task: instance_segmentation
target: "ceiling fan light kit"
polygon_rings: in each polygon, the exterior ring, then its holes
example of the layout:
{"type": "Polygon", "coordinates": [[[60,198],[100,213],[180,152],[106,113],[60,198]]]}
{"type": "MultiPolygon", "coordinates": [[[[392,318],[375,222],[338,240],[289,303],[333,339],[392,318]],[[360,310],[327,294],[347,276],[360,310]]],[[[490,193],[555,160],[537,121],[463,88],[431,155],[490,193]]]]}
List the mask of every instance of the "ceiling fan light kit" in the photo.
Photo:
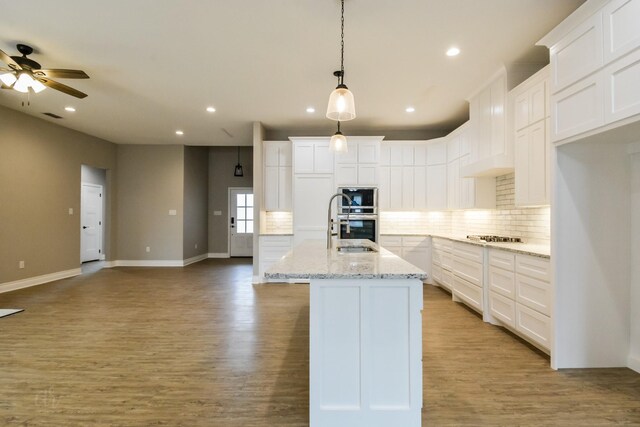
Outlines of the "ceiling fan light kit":
{"type": "Polygon", "coordinates": [[[53,80],[51,78],[88,79],[89,77],[85,72],[80,70],[58,69],[43,69],[39,63],[27,57],[29,55],[33,53],[33,48],[27,45],[22,44],[18,44],[17,49],[23,56],[10,56],[0,50],[0,60],[8,65],[9,69],[0,69],[0,80],[2,84],[19,92],[24,93],[29,93],[29,88],[35,93],[39,93],[48,87],[78,98],[85,98],[87,94],[53,80]]]}
{"type": "Polygon", "coordinates": [[[354,97],[352,93],[344,83],[344,0],[341,0],[341,26],[340,65],[340,70],[333,73],[338,79],[338,84],[336,88],[330,95],[326,115],[326,117],[332,120],[338,121],[338,130],[331,139],[330,144],[330,150],[337,152],[347,152],[348,150],[346,137],[340,131],[340,122],[352,120],[356,117],[354,97]]]}

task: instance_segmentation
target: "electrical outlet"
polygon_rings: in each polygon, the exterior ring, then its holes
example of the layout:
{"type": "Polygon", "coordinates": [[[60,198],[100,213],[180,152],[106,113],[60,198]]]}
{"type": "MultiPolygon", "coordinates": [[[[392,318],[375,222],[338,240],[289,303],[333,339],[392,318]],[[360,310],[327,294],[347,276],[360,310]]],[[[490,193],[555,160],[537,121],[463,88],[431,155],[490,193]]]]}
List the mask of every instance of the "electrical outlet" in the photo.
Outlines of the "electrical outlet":
{"type": "Polygon", "coordinates": [[[177,215],[177,211],[173,209],[171,210],[169,210],[169,215],[171,216],[175,216],[177,215]]]}
{"type": "Polygon", "coordinates": [[[148,245],[146,248],[146,252],[148,253],[152,250],[151,249],[148,245]]]}
{"type": "Polygon", "coordinates": [[[21,260],[20,262],[19,260],[19,269],[24,269],[25,267],[25,261],[21,260]]]}
{"type": "Polygon", "coordinates": [[[213,212],[214,216],[221,216],[222,212],[218,210],[219,211],[215,211],[213,212]]]}
{"type": "Polygon", "coordinates": [[[71,215],[73,215],[73,208],[69,208],[68,210],[68,214],[71,215]]]}
{"type": "Polygon", "coordinates": [[[198,249],[198,245],[197,242],[195,245],[195,249],[198,249]]]}

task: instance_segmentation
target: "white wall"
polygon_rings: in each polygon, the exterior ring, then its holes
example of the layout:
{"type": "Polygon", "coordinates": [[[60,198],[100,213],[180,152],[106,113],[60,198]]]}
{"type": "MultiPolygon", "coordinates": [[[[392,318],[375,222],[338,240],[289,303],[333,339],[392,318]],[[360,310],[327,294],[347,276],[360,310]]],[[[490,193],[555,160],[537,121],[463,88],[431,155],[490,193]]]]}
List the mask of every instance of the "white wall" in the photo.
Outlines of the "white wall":
{"type": "Polygon", "coordinates": [[[630,338],[629,367],[640,372],[640,155],[640,142],[634,146],[636,153],[631,155],[631,206],[631,217],[632,221],[631,228],[631,289],[630,338]]]}
{"type": "Polygon", "coordinates": [[[552,256],[555,267],[555,304],[554,311],[555,325],[554,350],[552,354],[552,367],[564,368],[628,366],[631,304],[629,300],[630,290],[631,240],[630,235],[631,221],[630,190],[631,178],[629,157],[626,144],[617,143],[615,138],[596,141],[582,141],[557,147],[555,165],[555,190],[552,202],[552,219],[554,235],[552,242],[552,256]]]}

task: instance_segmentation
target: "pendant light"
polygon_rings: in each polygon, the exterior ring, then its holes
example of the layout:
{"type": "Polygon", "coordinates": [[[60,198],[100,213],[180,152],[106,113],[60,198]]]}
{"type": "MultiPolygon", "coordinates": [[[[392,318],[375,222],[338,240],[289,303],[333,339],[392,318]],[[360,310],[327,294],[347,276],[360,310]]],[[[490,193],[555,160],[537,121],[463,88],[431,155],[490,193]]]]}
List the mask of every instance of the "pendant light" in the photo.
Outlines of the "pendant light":
{"type": "Polygon", "coordinates": [[[243,177],[243,169],[241,164],[240,163],[240,147],[238,146],[237,148],[238,162],[236,166],[235,165],[234,176],[237,177],[243,177]]]}
{"type": "Polygon", "coordinates": [[[347,141],[346,137],[341,133],[340,128],[340,121],[338,121],[338,129],[336,133],[331,137],[330,141],[330,145],[329,147],[331,151],[337,152],[341,152],[345,153],[348,152],[348,148],[347,141]]]}
{"type": "Polygon", "coordinates": [[[336,88],[331,94],[329,99],[326,117],[333,120],[340,121],[347,121],[356,118],[355,108],[355,104],[353,95],[344,83],[344,0],[341,0],[341,47],[340,70],[333,73],[338,79],[338,84],[336,88]]]}

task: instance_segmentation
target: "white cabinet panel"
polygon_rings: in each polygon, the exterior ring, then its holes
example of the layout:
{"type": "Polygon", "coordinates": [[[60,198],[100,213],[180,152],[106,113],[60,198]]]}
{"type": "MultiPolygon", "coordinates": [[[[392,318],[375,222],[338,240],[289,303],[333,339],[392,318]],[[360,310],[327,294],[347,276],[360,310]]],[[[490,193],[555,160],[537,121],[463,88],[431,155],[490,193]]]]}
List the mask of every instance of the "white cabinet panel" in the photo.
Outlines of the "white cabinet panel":
{"type": "Polygon", "coordinates": [[[490,290],[500,294],[513,300],[515,300],[516,287],[515,282],[515,273],[511,271],[507,271],[490,265],[488,277],[490,290]]]}
{"type": "Polygon", "coordinates": [[[279,260],[291,250],[292,242],[292,236],[259,236],[259,255],[260,264],[259,273],[260,277],[264,277],[264,272],[272,265],[279,260]]]}
{"type": "Polygon", "coordinates": [[[431,249],[424,247],[417,246],[419,247],[403,247],[402,252],[402,258],[408,262],[421,269],[428,272],[431,270],[429,266],[430,265],[429,254],[431,249]]]}
{"type": "MultiPolygon", "coordinates": [[[[606,87],[606,96],[605,119],[607,123],[623,119],[640,113],[640,50],[639,50],[621,59],[607,67],[605,71],[605,76],[608,80],[606,87]]],[[[640,0],[636,1],[640,5],[640,0]]],[[[636,24],[637,29],[640,25],[636,24]]]]}
{"type": "Polygon", "coordinates": [[[427,163],[427,147],[426,143],[416,143],[414,146],[414,164],[415,166],[419,166],[426,165],[427,163]]]}
{"type": "Polygon", "coordinates": [[[329,146],[329,140],[325,141],[317,141],[314,146],[314,173],[334,173],[334,154],[330,151],[329,146]]]}
{"type": "Polygon", "coordinates": [[[315,144],[310,141],[305,141],[303,142],[296,142],[293,149],[294,153],[294,173],[298,174],[301,173],[314,173],[315,170],[314,165],[314,158],[315,144]]]}
{"type": "Polygon", "coordinates": [[[453,254],[457,257],[463,258],[477,263],[482,264],[484,259],[484,249],[481,245],[476,245],[459,242],[455,241],[457,242],[453,242],[453,254]]]}
{"type": "Polygon", "coordinates": [[[402,165],[405,166],[413,166],[414,164],[414,146],[411,144],[402,144],[401,148],[402,150],[402,165]]]}
{"type": "Polygon", "coordinates": [[[404,146],[399,143],[388,143],[390,152],[389,159],[389,165],[394,166],[403,166],[403,152],[404,146]]]}
{"type": "Polygon", "coordinates": [[[402,202],[401,207],[406,210],[410,210],[414,208],[413,200],[414,194],[414,176],[415,176],[413,167],[403,167],[402,170],[402,182],[401,186],[402,190],[402,202]]]}
{"type": "Polygon", "coordinates": [[[551,325],[551,321],[549,317],[539,313],[521,304],[516,303],[516,330],[539,345],[546,349],[550,348],[551,325]]]}
{"type": "Polygon", "coordinates": [[[299,244],[306,239],[322,239],[326,237],[327,223],[327,210],[329,198],[335,193],[335,187],[333,181],[333,175],[327,175],[300,174],[294,177],[293,223],[295,244],[299,244]]]}
{"type": "Polygon", "coordinates": [[[413,204],[413,208],[417,210],[419,209],[422,210],[427,208],[427,185],[426,166],[415,166],[414,169],[414,185],[413,204]]]}
{"type": "Polygon", "coordinates": [[[336,164],[335,176],[336,184],[337,186],[354,185],[358,184],[358,168],[356,164],[336,164]]]}
{"type": "Polygon", "coordinates": [[[496,318],[506,325],[512,328],[515,328],[515,319],[516,313],[515,302],[511,299],[505,297],[494,292],[490,292],[489,299],[490,313],[496,318]]]}
{"type": "Polygon", "coordinates": [[[379,185],[378,174],[378,165],[364,165],[358,164],[358,179],[357,183],[360,185],[377,186],[379,185]]]}
{"type": "MultiPolygon", "coordinates": [[[[279,166],[266,166],[264,170],[265,181],[264,182],[264,209],[268,211],[275,211],[279,210],[279,166]]],[[[277,162],[277,155],[276,160],[277,162]]]]}
{"type": "Polygon", "coordinates": [[[447,209],[447,169],[446,164],[439,164],[427,166],[427,175],[426,179],[427,191],[427,208],[431,210],[442,210],[447,209]]]}
{"type": "Polygon", "coordinates": [[[602,77],[597,74],[583,80],[576,84],[553,96],[551,100],[552,106],[552,113],[554,116],[554,125],[552,131],[552,141],[558,141],[580,133],[586,131],[593,129],[604,124],[604,95],[602,77]]]}
{"type": "Polygon", "coordinates": [[[513,272],[515,269],[515,255],[513,252],[509,252],[501,250],[491,249],[489,252],[489,265],[494,266],[507,271],[513,272]]]}
{"type": "Polygon", "coordinates": [[[482,287],[483,281],[483,265],[458,257],[454,255],[453,260],[453,266],[452,270],[455,276],[462,278],[476,286],[482,287]]]}
{"type": "Polygon", "coordinates": [[[454,277],[453,273],[449,270],[444,269],[444,266],[442,269],[442,280],[440,283],[446,288],[450,290],[452,290],[453,289],[454,277]]]}
{"type": "Polygon", "coordinates": [[[389,168],[389,209],[394,210],[402,209],[403,205],[403,168],[394,166],[389,168]]]}
{"type": "Polygon", "coordinates": [[[442,283],[442,267],[433,263],[432,266],[432,277],[434,281],[438,283],[442,283]]]}
{"type": "Polygon", "coordinates": [[[615,59],[640,46],[640,18],[640,0],[613,0],[603,8],[604,38],[604,52],[605,62],[610,62],[615,59]]]}
{"type": "Polygon", "coordinates": [[[460,183],[459,162],[459,158],[448,163],[447,168],[447,204],[449,209],[458,209],[460,206],[460,183]]]}
{"type": "Polygon", "coordinates": [[[531,277],[543,281],[550,282],[551,275],[550,272],[550,263],[548,259],[520,254],[516,254],[516,269],[517,273],[531,277]]]}
{"type": "Polygon", "coordinates": [[[535,279],[519,274],[516,277],[516,301],[528,307],[548,316],[551,314],[551,287],[550,283],[535,279]]]}
{"type": "Polygon", "coordinates": [[[335,160],[337,165],[344,164],[354,164],[358,162],[358,150],[357,143],[351,142],[353,141],[348,141],[348,152],[339,152],[335,154],[335,160]]]}
{"type": "Polygon", "coordinates": [[[376,141],[358,141],[358,164],[378,164],[380,160],[379,158],[380,142],[376,141]]]}
{"type": "Polygon", "coordinates": [[[391,187],[390,176],[390,167],[386,166],[381,166],[379,170],[379,184],[378,199],[379,209],[383,211],[390,210],[390,196],[392,191],[391,187]]]}
{"type": "Polygon", "coordinates": [[[541,81],[530,89],[528,94],[529,106],[528,110],[529,114],[529,124],[533,124],[546,118],[548,114],[547,89],[547,81],[541,81]]]}
{"type": "Polygon", "coordinates": [[[291,211],[292,184],[291,167],[292,146],[290,141],[265,141],[263,145],[264,151],[263,163],[264,165],[264,189],[263,208],[267,211],[291,211]]]}
{"type": "Polygon", "coordinates": [[[447,162],[447,146],[446,139],[442,138],[437,141],[432,141],[427,144],[427,166],[446,164],[447,162]]]}
{"type": "Polygon", "coordinates": [[[291,211],[292,205],[291,203],[293,191],[292,184],[292,170],[291,166],[287,166],[283,167],[282,166],[278,168],[278,210],[283,211],[291,211]]]}
{"type": "Polygon", "coordinates": [[[462,300],[467,304],[481,313],[483,310],[483,292],[482,287],[472,284],[463,279],[460,278],[454,274],[453,279],[453,294],[462,300]]]}
{"type": "Polygon", "coordinates": [[[514,127],[517,132],[529,125],[529,93],[525,92],[516,97],[514,104],[514,127]]]}
{"type": "Polygon", "coordinates": [[[549,204],[549,182],[550,178],[549,161],[548,122],[544,120],[517,132],[514,143],[515,165],[515,206],[524,206],[545,205],[549,204]]]}
{"type": "Polygon", "coordinates": [[[280,148],[279,144],[275,143],[265,142],[264,145],[264,165],[268,167],[269,166],[279,166],[280,148]]]}
{"type": "Polygon", "coordinates": [[[603,64],[602,13],[599,12],[577,27],[549,50],[552,67],[552,79],[553,93],[575,82],[600,68],[603,64]]]}
{"type": "Polygon", "coordinates": [[[388,247],[402,247],[403,242],[402,241],[402,237],[397,235],[384,235],[380,236],[380,246],[385,247],[383,248],[388,249],[388,247]]]}

